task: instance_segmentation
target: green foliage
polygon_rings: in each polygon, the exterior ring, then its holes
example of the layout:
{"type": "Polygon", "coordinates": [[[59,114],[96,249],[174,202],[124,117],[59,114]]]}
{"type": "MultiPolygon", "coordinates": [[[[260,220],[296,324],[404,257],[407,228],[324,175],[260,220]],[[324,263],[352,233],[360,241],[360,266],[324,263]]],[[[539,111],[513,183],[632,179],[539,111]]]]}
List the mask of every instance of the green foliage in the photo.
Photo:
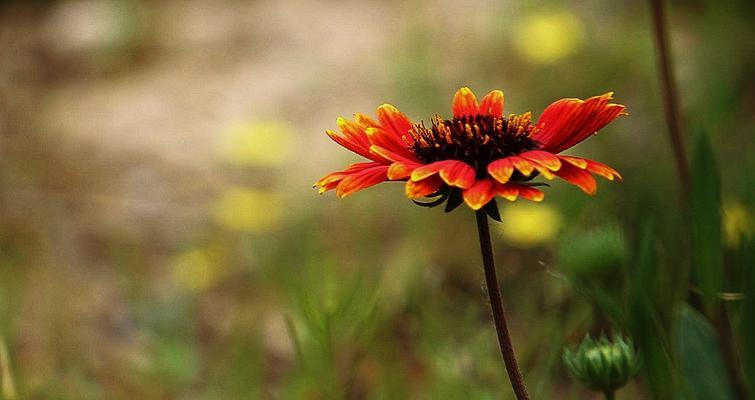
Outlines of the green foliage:
{"type": "Polygon", "coordinates": [[[355,368],[363,354],[358,350],[369,342],[376,314],[376,282],[366,279],[362,271],[356,271],[356,275],[336,274],[336,269],[331,268],[323,269],[321,265],[308,265],[300,273],[286,278],[284,283],[290,296],[292,315],[287,318],[288,329],[294,345],[300,369],[292,378],[292,397],[304,397],[305,392],[334,399],[347,398],[352,389],[355,368]]]}
{"type": "Polygon", "coordinates": [[[719,339],[711,324],[699,313],[688,306],[683,306],[679,312],[676,330],[676,343],[682,374],[686,385],[693,399],[708,400],[725,400],[734,399],[733,393],[725,365],[719,350],[719,339]]]}
{"type": "Polygon", "coordinates": [[[742,339],[742,357],[745,380],[748,386],[749,399],[755,399],[755,338],[755,306],[755,252],[755,241],[750,241],[742,244],[740,251],[742,260],[745,267],[744,275],[743,296],[744,296],[741,307],[740,322],[740,336],[742,339]]]}
{"type": "Polygon", "coordinates": [[[692,280],[702,293],[707,311],[710,315],[714,314],[718,303],[717,296],[722,289],[724,272],[721,221],[720,182],[714,154],[706,130],[699,129],[696,136],[692,164],[693,182],[690,202],[691,208],[692,252],[692,280]]]}
{"type": "Polygon", "coordinates": [[[614,223],[597,227],[584,233],[579,232],[562,239],[558,248],[557,257],[560,268],[570,275],[583,280],[594,279],[603,279],[607,277],[616,276],[616,272],[620,271],[625,263],[628,252],[627,246],[620,227],[614,223]]]}
{"type": "Polygon", "coordinates": [[[628,251],[626,242],[619,226],[615,224],[609,224],[596,227],[586,232],[575,232],[563,238],[559,244],[556,256],[559,268],[566,276],[575,289],[586,297],[591,303],[596,305],[602,314],[615,321],[619,319],[622,313],[621,308],[623,284],[623,268],[626,262],[628,251]]]}
{"type": "Polygon", "coordinates": [[[672,352],[669,334],[669,328],[660,317],[659,309],[673,306],[672,304],[658,303],[652,298],[657,275],[663,272],[658,267],[658,261],[654,252],[655,234],[651,224],[647,223],[642,230],[639,237],[640,241],[636,249],[630,272],[628,296],[627,324],[644,360],[643,377],[646,382],[651,398],[659,400],[674,399],[680,394],[676,367],[672,361],[672,352]]]}

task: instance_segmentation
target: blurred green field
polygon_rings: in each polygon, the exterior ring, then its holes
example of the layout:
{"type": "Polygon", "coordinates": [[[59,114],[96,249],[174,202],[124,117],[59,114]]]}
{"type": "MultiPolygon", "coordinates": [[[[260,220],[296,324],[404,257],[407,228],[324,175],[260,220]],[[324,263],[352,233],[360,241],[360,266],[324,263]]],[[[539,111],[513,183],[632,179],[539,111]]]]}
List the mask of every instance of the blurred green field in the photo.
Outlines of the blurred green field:
{"type": "Polygon", "coordinates": [[[335,118],[361,112],[372,116],[376,107],[388,101],[417,121],[448,114],[454,90],[466,85],[479,94],[504,89],[507,113],[540,112],[557,98],[594,96],[611,90],[629,112],[573,151],[619,169],[625,180],[619,184],[601,180],[594,198],[563,182],[553,181],[542,204],[500,201],[503,223],[491,225],[502,290],[517,355],[533,399],[601,399],[568,376],[561,354],[588,334],[620,332],[632,338],[644,360],[639,376],[618,392],[617,399],[755,399],[755,76],[754,5],[746,1],[670,1],[666,5],[693,183],[688,193],[679,185],[665,123],[648,5],[643,2],[599,1],[393,1],[380,2],[188,0],[0,1],[0,399],[513,399],[500,358],[490,315],[472,211],[462,207],[452,213],[418,207],[404,197],[402,184],[386,183],[344,199],[311,189],[313,181],[359,158],[331,142],[323,131],[336,128],[335,118]]]}

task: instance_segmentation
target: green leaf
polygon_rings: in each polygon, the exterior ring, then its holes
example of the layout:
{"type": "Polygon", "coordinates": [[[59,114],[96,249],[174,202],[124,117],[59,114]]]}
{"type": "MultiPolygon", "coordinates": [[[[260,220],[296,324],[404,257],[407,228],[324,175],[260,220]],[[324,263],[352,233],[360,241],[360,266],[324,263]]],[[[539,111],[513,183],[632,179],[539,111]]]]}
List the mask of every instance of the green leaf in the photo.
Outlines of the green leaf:
{"type": "Polygon", "coordinates": [[[743,272],[744,278],[744,282],[743,289],[744,297],[741,308],[740,323],[740,329],[742,341],[742,355],[744,375],[749,392],[749,399],[755,399],[755,340],[751,339],[755,337],[755,262],[753,250],[755,243],[750,241],[742,243],[740,256],[745,269],[743,272]]]}
{"type": "Polygon", "coordinates": [[[692,281],[701,291],[704,299],[707,312],[714,313],[717,305],[717,293],[722,290],[723,280],[723,251],[721,225],[720,182],[714,154],[708,136],[704,130],[698,130],[696,138],[692,166],[693,176],[692,191],[690,200],[692,224],[692,281]]]}
{"type": "Polygon", "coordinates": [[[715,331],[709,322],[699,313],[688,306],[684,306],[679,313],[677,321],[677,349],[683,377],[693,397],[700,400],[725,400],[734,399],[733,393],[723,360],[719,350],[718,341],[715,331]]]}
{"type": "Polygon", "coordinates": [[[662,322],[657,307],[663,307],[667,305],[651,297],[655,291],[652,289],[660,271],[656,268],[657,261],[654,250],[655,232],[651,222],[647,222],[641,230],[640,242],[637,249],[629,272],[628,309],[627,322],[644,361],[641,371],[652,399],[663,400],[679,398],[678,378],[678,370],[672,361],[667,327],[662,322]]]}

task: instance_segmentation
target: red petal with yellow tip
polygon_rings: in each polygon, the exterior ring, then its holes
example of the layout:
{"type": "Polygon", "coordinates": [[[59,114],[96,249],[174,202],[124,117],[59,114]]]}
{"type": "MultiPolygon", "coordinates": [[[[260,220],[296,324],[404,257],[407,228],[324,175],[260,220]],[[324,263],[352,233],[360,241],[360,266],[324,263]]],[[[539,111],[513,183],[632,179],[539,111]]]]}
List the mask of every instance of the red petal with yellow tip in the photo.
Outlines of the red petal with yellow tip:
{"type": "MultiPolygon", "coordinates": [[[[380,152],[372,151],[372,147],[375,146],[385,149],[397,156],[406,159],[416,160],[414,155],[405,144],[398,139],[391,133],[380,127],[371,127],[364,130],[371,144],[370,149],[371,153],[383,156],[380,152]]],[[[389,156],[385,158],[392,160],[389,156]]]]}
{"type": "Polygon", "coordinates": [[[579,157],[567,156],[559,156],[562,158],[575,165],[612,181],[615,179],[622,180],[620,173],[614,169],[606,165],[599,162],[579,157]]]}
{"type": "Polygon", "coordinates": [[[472,167],[461,161],[457,160],[444,160],[431,163],[417,168],[411,173],[411,181],[420,181],[438,173],[444,182],[450,186],[453,186],[465,189],[471,187],[475,182],[475,171],[472,167]]]}
{"type": "Polygon", "coordinates": [[[479,180],[471,187],[463,191],[463,198],[465,203],[474,210],[478,210],[490,201],[496,194],[496,187],[497,183],[491,179],[484,178],[484,179],[479,180]]]}
{"type": "Polygon", "coordinates": [[[508,158],[516,169],[520,171],[524,176],[528,176],[532,174],[532,173],[535,168],[533,164],[527,160],[521,157],[516,156],[508,157],[508,158]]]}
{"type": "Polygon", "coordinates": [[[350,175],[344,178],[336,187],[336,194],[340,197],[345,197],[356,192],[387,180],[387,172],[388,166],[383,165],[372,167],[350,175]]]}
{"type": "Polygon", "coordinates": [[[586,169],[587,167],[587,159],[577,157],[567,156],[563,156],[559,155],[558,157],[562,160],[563,160],[573,165],[579,167],[577,168],[586,169]]]}
{"type": "Polygon", "coordinates": [[[400,161],[392,163],[388,169],[387,175],[389,180],[402,180],[406,179],[411,176],[412,172],[422,164],[415,163],[409,163],[400,161]]]}
{"type": "Polygon", "coordinates": [[[508,158],[505,158],[494,161],[489,164],[487,168],[488,174],[501,184],[507,183],[512,175],[514,170],[514,166],[508,158]]]}
{"type": "Polygon", "coordinates": [[[554,153],[558,153],[579,143],[624,113],[625,106],[617,104],[610,103],[613,92],[593,97],[583,100],[573,98],[557,100],[546,108],[538,121],[537,130],[533,138],[541,144],[541,149],[554,153]]]}
{"type": "Polygon", "coordinates": [[[514,201],[518,198],[519,190],[519,185],[510,184],[500,186],[497,192],[498,195],[509,201],[514,201]]]}
{"type": "Polygon", "coordinates": [[[406,196],[411,199],[419,198],[427,196],[436,192],[443,186],[443,182],[438,176],[433,176],[418,182],[409,180],[406,184],[405,189],[406,196]]]}
{"type": "Polygon", "coordinates": [[[592,195],[596,193],[597,188],[597,184],[593,176],[588,172],[568,162],[562,164],[561,168],[558,171],[554,171],[554,174],[567,181],[577,186],[586,193],[592,195]]]}
{"type": "Polygon", "coordinates": [[[519,154],[519,156],[526,159],[537,163],[553,171],[557,171],[561,166],[561,162],[558,156],[548,152],[539,150],[532,150],[519,154]]]}
{"type": "Polygon", "coordinates": [[[385,130],[389,132],[401,142],[405,145],[411,145],[413,138],[408,134],[413,125],[406,115],[401,112],[395,107],[389,104],[384,104],[377,108],[377,115],[381,125],[385,130]]]}
{"type": "Polygon", "coordinates": [[[354,116],[354,121],[358,124],[365,127],[365,128],[370,127],[378,127],[379,125],[378,123],[373,120],[373,119],[366,115],[361,113],[355,113],[354,116]]]}
{"type": "Polygon", "coordinates": [[[504,95],[502,91],[498,90],[494,90],[484,96],[480,103],[479,108],[479,113],[482,115],[491,115],[496,118],[502,118],[504,107],[504,95]]]}
{"type": "Polygon", "coordinates": [[[484,178],[477,181],[474,186],[463,191],[463,198],[466,204],[474,210],[478,210],[483,207],[497,195],[502,197],[510,201],[515,201],[519,196],[537,202],[542,201],[544,194],[538,189],[527,186],[515,184],[501,184],[489,178],[484,178]]]}
{"type": "Polygon", "coordinates": [[[364,170],[369,168],[379,166],[383,164],[376,162],[362,162],[349,165],[346,169],[339,171],[333,172],[324,176],[313,185],[316,187],[335,180],[340,180],[347,176],[364,170]]]}
{"type": "Polygon", "coordinates": [[[469,88],[463,87],[457,91],[453,99],[452,110],[454,118],[460,118],[466,116],[476,116],[479,112],[478,104],[474,93],[469,88]]]}
{"type": "Polygon", "coordinates": [[[374,185],[383,181],[387,180],[387,174],[388,166],[378,162],[365,162],[352,164],[344,170],[331,173],[325,176],[315,183],[314,187],[320,187],[320,194],[335,188],[338,196],[344,197],[357,191],[374,185]]]}
{"type": "Polygon", "coordinates": [[[363,145],[351,139],[338,134],[331,130],[327,130],[326,133],[331,139],[343,147],[367,158],[375,160],[379,159],[377,156],[370,154],[368,146],[366,149],[363,145]]]}
{"type": "Polygon", "coordinates": [[[531,187],[522,185],[518,187],[518,193],[520,197],[533,201],[538,202],[542,201],[544,198],[544,193],[538,189],[531,187]]]}
{"type": "Polygon", "coordinates": [[[419,163],[413,154],[397,153],[387,149],[378,145],[372,145],[369,150],[372,153],[390,161],[395,161],[410,162],[419,163]]]}

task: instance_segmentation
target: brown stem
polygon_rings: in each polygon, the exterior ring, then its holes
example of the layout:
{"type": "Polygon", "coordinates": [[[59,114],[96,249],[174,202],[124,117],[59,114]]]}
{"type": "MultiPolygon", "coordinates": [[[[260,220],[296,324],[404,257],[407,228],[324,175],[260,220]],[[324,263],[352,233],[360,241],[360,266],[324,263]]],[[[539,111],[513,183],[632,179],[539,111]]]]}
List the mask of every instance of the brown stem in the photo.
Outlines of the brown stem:
{"type": "Polygon", "coordinates": [[[678,103],[678,94],[674,77],[668,39],[668,35],[662,0],[650,0],[652,19],[657,50],[659,73],[667,125],[673,152],[682,188],[681,195],[682,202],[686,204],[691,188],[690,172],[685,149],[682,124],[678,103]]]}
{"type": "Polygon", "coordinates": [[[510,381],[514,392],[518,400],[529,400],[529,398],[522,375],[519,369],[508,329],[501,297],[500,290],[497,279],[493,252],[491,242],[487,216],[484,211],[480,210],[476,212],[478,232],[484,268],[487,290],[489,297],[499,344],[501,352],[510,381]]]}

